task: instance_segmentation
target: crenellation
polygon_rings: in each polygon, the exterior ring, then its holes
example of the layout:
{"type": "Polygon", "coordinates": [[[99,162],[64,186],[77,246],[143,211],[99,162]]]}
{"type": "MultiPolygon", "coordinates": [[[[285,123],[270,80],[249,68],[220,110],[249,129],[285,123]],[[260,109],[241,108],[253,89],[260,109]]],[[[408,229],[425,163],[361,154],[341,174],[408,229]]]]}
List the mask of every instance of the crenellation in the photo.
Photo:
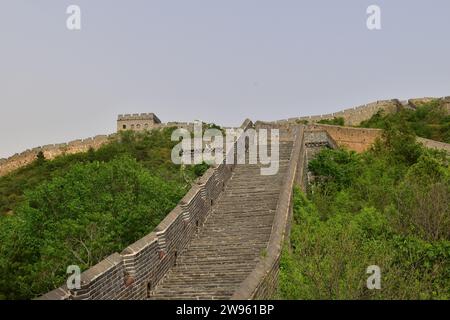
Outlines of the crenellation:
{"type": "Polygon", "coordinates": [[[102,145],[115,138],[115,134],[110,135],[99,135],[92,138],[82,139],[75,140],[67,143],[50,144],[29,149],[21,153],[17,153],[1,162],[0,163],[0,177],[22,167],[30,164],[35,160],[38,153],[42,151],[47,159],[53,159],[58,156],[65,154],[71,154],[81,152],[86,152],[90,148],[97,149],[102,145]]]}

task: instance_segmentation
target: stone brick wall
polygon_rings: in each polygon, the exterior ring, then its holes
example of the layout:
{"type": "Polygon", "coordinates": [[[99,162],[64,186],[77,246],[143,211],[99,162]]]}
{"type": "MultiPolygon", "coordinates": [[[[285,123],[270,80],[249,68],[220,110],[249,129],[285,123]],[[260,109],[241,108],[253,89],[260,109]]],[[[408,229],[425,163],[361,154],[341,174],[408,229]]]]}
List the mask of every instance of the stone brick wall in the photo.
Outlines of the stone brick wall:
{"type": "Polygon", "coordinates": [[[450,153],[450,144],[445,143],[428,139],[418,137],[417,140],[417,141],[421,143],[426,147],[431,149],[444,150],[450,153]]]}
{"type": "Polygon", "coordinates": [[[326,131],[339,147],[344,147],[357,152],[362,152],[368,149],[382,133],[382,130],[378,129],[357,128],[337,126],[332,125],[314,124],[316,125],[309,125],[308,128],[309,131],[326,131]]]}
{"type": "Polygon", "coordinates": [[[294,123],[300,124],[305,123],[310,124],[315,123],[321,120],[329,120],[340,117],[344,118],[345,125],[353,125],[351,126],[359,125],[363,121],[368,119],[380,110],[384,110],[385,113],[394,113],[404,106],[398,99],[394,99],[392,100],[387,100],[379,101],[356,107],[352,108],[345,109],[341,111],[333,113],[320,115],[307,116],[291,118],[275,121],[270,123],[282,124],[287,123],[293,124],[294,123]]]}
{"type": "MultiPolygon", "coordinates": [[[[381,136],[382,130],[377,129],[349,127],[321,124],[314,124],[310,125],[307,125],[307,131],[327,132],[331,141],[332,139],[337,146],[344,147],[357,152],[361,152],[367,150],[375,141],[377,137],[381,136]]],[[[298,125],[294,123],[286,122],[273,124],[265,122],[258,121],[254,124],[259,128],[278,128],[285,133],[284,139],[292,139],[292,135],[291,131],[298,125]]],[[[282,140],[283,136],[279,138],[282,140]]]]}
{"type": "MultiPolygon", "coordinates": [[[[314,131],[321,132],[326,131],[332,140],[340,147],[344,147],[357,152],[362,152],[368,149],[374,143],[377,138],[381,137],[382,133],[382,129],[359,128],[336,126],[330,125],[316,124],[307,126],[308,131],[314,131]]],[[[433,149],[444,150],[450,153],[450,144],[423,138],[417,136],[417,141],[424,145],[425,147],[433,149]]]]}
{"type": "Polygon", "coordinates": [[[117,121],[117,131],[130,130],[139,131],[148,130],[152,129],[156,125],[162,123],[159,119],[155,114],[151,113],[143,113],[139,114],[131,114],[119,115],[117,121]]]}
{"type": "Polygon", "coordinates": [[[352,108],[345,109],[341,111],[333,113],[320,115],[308,116],[291,118],[270,122],[268,123],[277,124],[288,124],[308,122],[309,125],[325,119],[329,120],[340,117],[344,118],[345,125],[356,126],[360,124],[361,122],[369,119],[380,110],[384,110],[385,113],[394,113],[403,108],[411,108],[413,109],[423,104],[431,101],[437,99],[441,101],[445,109],[450,111],[450,97],[445,97],[441,98],[427,98],[411,99],[407,101],[400,101],[397,99],[379,101],[352,108]]]}
{"type": "MultiPolygon", "coordinates": [[[[180,202],[151,233],[129,246],[120,253],[115,253],[81,274],[81,289],[70,290],[65,286],[56,289],[40,297],[41,300],[94,299],[145,299],[151,295],[153,289],[175,263],[178,255],[187,245],[192,237],[198,233],[209,212],[210,207],[222,191],[234,168],[234,164],[226,164],[222,164],[208,170],[189,191],[180,202]]],[[[253,126],[251,120],[246,120],[241,127],[245,130],[253,126]]],[[[237,140],[235,145],[244,138],[242,134],[237,140]]]]}
{"type": "Polygon", "coordinates": [[[110,141],[116,136],[113,134],[111,135],[100,135],[90,138],[77,140],[66,143],[46,145],[25,151],[19,154],[16,154],[7,159],[0,159],[0,177],[31,163],[35,160],[38,153],[42,151],[47,159],[53,159],[58,156],[65,154],[70,154],[88,151],[90,148],[97,149],[104,144],[110,141]]]}

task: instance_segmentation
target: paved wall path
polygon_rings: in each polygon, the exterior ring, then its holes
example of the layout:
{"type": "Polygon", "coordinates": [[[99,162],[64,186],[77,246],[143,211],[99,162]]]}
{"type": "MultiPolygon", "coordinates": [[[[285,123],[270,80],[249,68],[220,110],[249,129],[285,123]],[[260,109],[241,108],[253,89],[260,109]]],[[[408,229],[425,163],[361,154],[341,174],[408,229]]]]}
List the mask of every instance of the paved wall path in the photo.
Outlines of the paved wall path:
{"type": "Polygon", "coordinates": [[[278,173],[274,175],[264,176],[260,174],[260,164],[237,165],[224,190],[213,206],[211,211],[198,236],[192,240],[188,248],[179,255],[175,265],[155,289],[150,299],[229,299],[254,268],[260,257],[265,255],[265,251],[270,237],[281,186],[285,177],[293,143],[289,141],[281,141],[280,146],[280,164],[278,173]]]}

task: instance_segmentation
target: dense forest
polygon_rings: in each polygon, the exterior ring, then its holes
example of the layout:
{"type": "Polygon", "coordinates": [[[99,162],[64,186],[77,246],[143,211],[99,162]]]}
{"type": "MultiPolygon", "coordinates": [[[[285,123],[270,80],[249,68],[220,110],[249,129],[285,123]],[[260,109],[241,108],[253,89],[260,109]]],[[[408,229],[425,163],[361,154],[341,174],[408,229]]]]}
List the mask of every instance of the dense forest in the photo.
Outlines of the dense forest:
{"type": "MultiPolygon", "coordinates": [[[[304,195],[297,187],[294,198],[294,219],[291,230],[290,245],[286,244],[281,261],[279,297],[285,299],[450,299],[450,176],[449,157],[445,153],[425,149],[415,142],[415,133],[427,126],[402,125],[389,127],[371,149],[361,154],[341,149],[336,150],[324,149],[308,165],[315,178],[304,195]],[[381,268],[381,290],[367,290],[366,281],[370,274],[366,274],[367,266],[376,265],[381,268]]],[[[396,115],[384,119],[395,122],[396,115]]],[[[410,111],[398,116],[410,115],[410,111]]]]}
{"type": "Polygon", "coordinates": [[[450,143],[450,117],[449,110],[445,108],[445,107],[440,100],[434,100],[430,102],[422,104],[415,109],[407,109],[405,108],[396,113],[390,114],[386,114],[382,111],[380,111],[367,120],[361,123],[359,127],[387,129],[393,127],[404,126],[415,133],[417,136],[443,142],[450,143]]]}
{"type": "Polygon", "coordinates": [[[184,166],[174,165],[171,160],[171,150],[176,143],[170,139],[173,128],[142,133],[124,132],[114,140],[95,151],[70,155],[61,156],[53,160],[46,160],[41,152],[35,162],[0,179],[0,299],[27,299],[36,297],[65,283],[67,265],[77,265],[84,271],[115,251],[120,251],[152,230],[176,205],[190,187],[193,180],[204,173],[208,165],[184,166]]]}

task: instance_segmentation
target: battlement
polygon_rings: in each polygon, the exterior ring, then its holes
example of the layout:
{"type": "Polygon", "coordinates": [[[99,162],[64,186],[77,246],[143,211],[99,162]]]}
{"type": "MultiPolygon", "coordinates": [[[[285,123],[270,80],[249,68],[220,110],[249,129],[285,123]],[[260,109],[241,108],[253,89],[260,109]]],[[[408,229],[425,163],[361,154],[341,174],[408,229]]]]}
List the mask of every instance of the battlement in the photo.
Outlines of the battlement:
{"type": "Polygon", "coordinates": [[[119,114],[118,117],[118,121],[137,120],[149,120],[154,122],[155,123],[161,123],[160,119],[153,113],[139,113],[141,114],[135,113],[137,114],[119,114]]]}
{"type": "Polygon", "coordinates": [[[383,111],[387,114],[395,113],[404,108],[410,109],[414,109],[426,103],[436,100],[440,101],[443,106],[450,114],[450,102],[449,97],[436,98],[426,97],[428,98],[413,99],[401,101],[397,99],[386,100],[382,100],[360,106],[342,109],[343,110],[337,112],[326,114],[306,116],[290,118],[276,121],[270,121],[266,123],[275,124],[283,124],[287,125],[292,124],[304,124],[306,123],[311,124],[316,123],[322,120],[331,120],[335,118],[343,118],[346,126],[357,126],[362,122],[369,119],[379,111],[383,111]]]}
{"type": "Polygon", "coordinates": [[[84,139],[80,139],[68,142],[67,143],[51,144],[33,148],[20,153],[17,153],[6,159],[0,159],[0,177],[29,164],[35,160],[38,153],[42,151],[46,159],[53,159],[60,155],[84,152],[88,151],[90,148],[97,149],[104,144],[116,138],[116,134],[111,134],[109,135],[97,135],[97,136],[84,139]]]}

